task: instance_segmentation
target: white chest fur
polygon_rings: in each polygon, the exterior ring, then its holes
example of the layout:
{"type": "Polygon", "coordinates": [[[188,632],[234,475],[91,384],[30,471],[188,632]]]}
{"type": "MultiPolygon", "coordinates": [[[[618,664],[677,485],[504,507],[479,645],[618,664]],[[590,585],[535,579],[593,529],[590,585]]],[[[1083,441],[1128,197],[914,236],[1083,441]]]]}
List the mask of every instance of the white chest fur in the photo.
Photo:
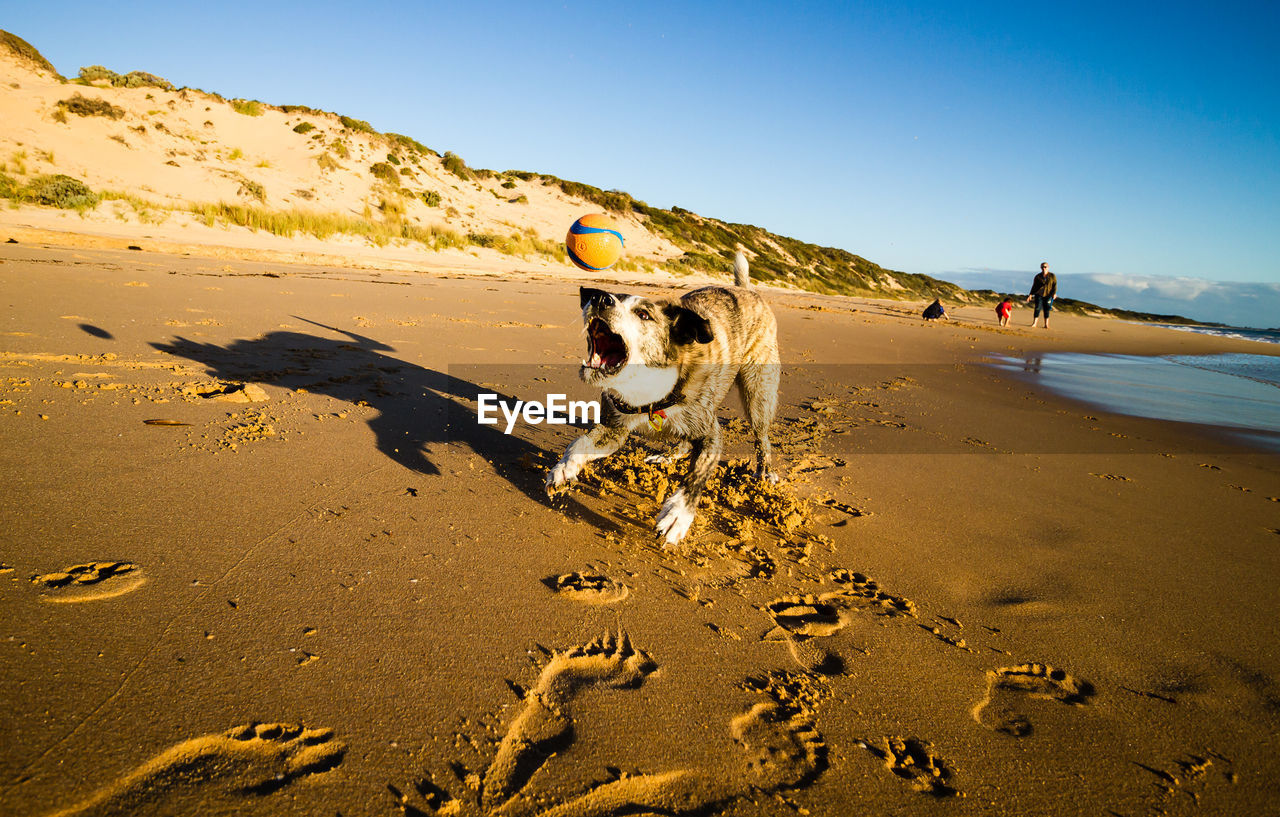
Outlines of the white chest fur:
{"type": "Polygon", "coordinates": [[[655,367],[639,364],[627,364],[616,374],[600,383],[602,387],[615,393],[624,401],[633,406],[643,406],[654,403],[666,397],[673,391],[678,379],[678,369],[674,367],[655,367]]]}

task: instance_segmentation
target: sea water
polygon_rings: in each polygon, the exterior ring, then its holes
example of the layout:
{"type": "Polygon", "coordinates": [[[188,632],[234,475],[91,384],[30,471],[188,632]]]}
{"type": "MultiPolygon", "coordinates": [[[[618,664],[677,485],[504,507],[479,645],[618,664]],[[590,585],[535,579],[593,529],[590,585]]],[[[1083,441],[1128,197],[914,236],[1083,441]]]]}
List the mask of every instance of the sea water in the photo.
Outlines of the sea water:
{"type": "Polygon", "coordinates": [[[1280,329],[1261,329],[1226,326],[1214,326],[1142,323],[1142,325],[1159,327],[1202,334],[1272,343],[1280,343],[1280,329]]]}
{"type": "Polygon", "coordinates": [[[999,368],[1015,371],[1050,390],[1115,413],[1238,429],[1238,434],[1269,450],[1280,451],[1280,357],[1246,354],[1146,357],[1142,356],[1069,353],[1045,353],[1019,358],[1001,357],[994,362],[999,368]]]}

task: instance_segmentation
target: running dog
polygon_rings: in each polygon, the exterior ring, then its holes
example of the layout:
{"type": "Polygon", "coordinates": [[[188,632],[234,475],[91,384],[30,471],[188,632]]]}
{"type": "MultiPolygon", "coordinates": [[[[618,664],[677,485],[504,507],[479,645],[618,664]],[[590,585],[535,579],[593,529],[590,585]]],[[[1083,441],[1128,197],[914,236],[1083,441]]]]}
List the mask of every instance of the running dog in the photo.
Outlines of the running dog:
{"type": "Polygon", "coordinates": [[[682,487],[665,500],[656,519],[656,530],[668,546],[677,544],[689,533],[704,486],[719,464],[722,442],[716,411],[736,381],[756,440],[757,477],[774,483],[779,479],[772,469],[768,431],[776,410],[780,367],[775,316],[762,297],[751,287],[747,260],[740,250],[734,262],[735,286],[708,286],[675,298],[652,299],[585,288],[579,289],[589,357],[581,365],[580,379],[603,390],[601,423],[573,442],[545,478],[548,493],[576,478],[586,463],[613,454],[633,431],[678,443],[674,456],[692,455],[692,463],[682,487]]]}

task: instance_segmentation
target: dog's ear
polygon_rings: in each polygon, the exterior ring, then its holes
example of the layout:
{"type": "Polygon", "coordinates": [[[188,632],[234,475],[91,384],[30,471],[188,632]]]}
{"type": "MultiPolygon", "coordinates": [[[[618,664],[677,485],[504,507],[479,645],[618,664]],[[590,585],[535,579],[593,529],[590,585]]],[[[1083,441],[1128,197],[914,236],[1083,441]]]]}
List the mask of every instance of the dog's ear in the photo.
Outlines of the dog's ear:
{"type": "Polygon", "coordinates": [[[682,306],[670,305],[663,310],[670,322],[670,334],[673,341],[678,344],[700,343],[705,344],[711,342],[713,337],[708,320],[692,310],[682,306]]]}
{"type": "Polygon", "coordinates": [[[608,303],[613,297],[610,293],[597,289],[584,287],[580,287],[580,306],[584,309],[593,303],[608,303]]]}

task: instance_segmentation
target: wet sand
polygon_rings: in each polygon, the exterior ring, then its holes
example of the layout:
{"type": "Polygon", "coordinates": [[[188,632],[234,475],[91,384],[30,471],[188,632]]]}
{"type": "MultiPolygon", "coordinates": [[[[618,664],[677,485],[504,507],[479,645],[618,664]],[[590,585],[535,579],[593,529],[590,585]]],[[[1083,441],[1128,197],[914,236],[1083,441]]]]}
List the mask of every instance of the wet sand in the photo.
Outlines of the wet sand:
{"type": "MultiPolygon", "coordinates": [[[[734,399],[726,407],[727,459],[684,546],[663,551],[652,534],[653,517],[680,466],[645,464],[643,448],[624,450],[552,502],[542,476],[576,432],[563,426],[527,427],[512,435],[473,422],[477,394],[590,396],[572,376],[582,352],[575,280],[495,269],[499,276],[322,267],[25,244],[0,245],[6,308],[0,330],[0,440],[6,481],[0,559],[0,813],[513,814],[1196,814],[1264,813],[1274,809],[1280,708],[1276,578],[1280,564],[1279,461],[1204,428],[1109,414],[1042,392],[980,361],[1055,351],[1194,354],[1266,350],[1256,344],[1086,318],[1054,317],[1054,330],[998,329],[985,309],[957,309],[955,322],[924,325],[913,306],[770,291],[786,367],[774,437],[785,482],[763,489],[743,476],[750,445],[734,399]]],[[[605,288],[653,291],[620,278],[605,288]]]]}

